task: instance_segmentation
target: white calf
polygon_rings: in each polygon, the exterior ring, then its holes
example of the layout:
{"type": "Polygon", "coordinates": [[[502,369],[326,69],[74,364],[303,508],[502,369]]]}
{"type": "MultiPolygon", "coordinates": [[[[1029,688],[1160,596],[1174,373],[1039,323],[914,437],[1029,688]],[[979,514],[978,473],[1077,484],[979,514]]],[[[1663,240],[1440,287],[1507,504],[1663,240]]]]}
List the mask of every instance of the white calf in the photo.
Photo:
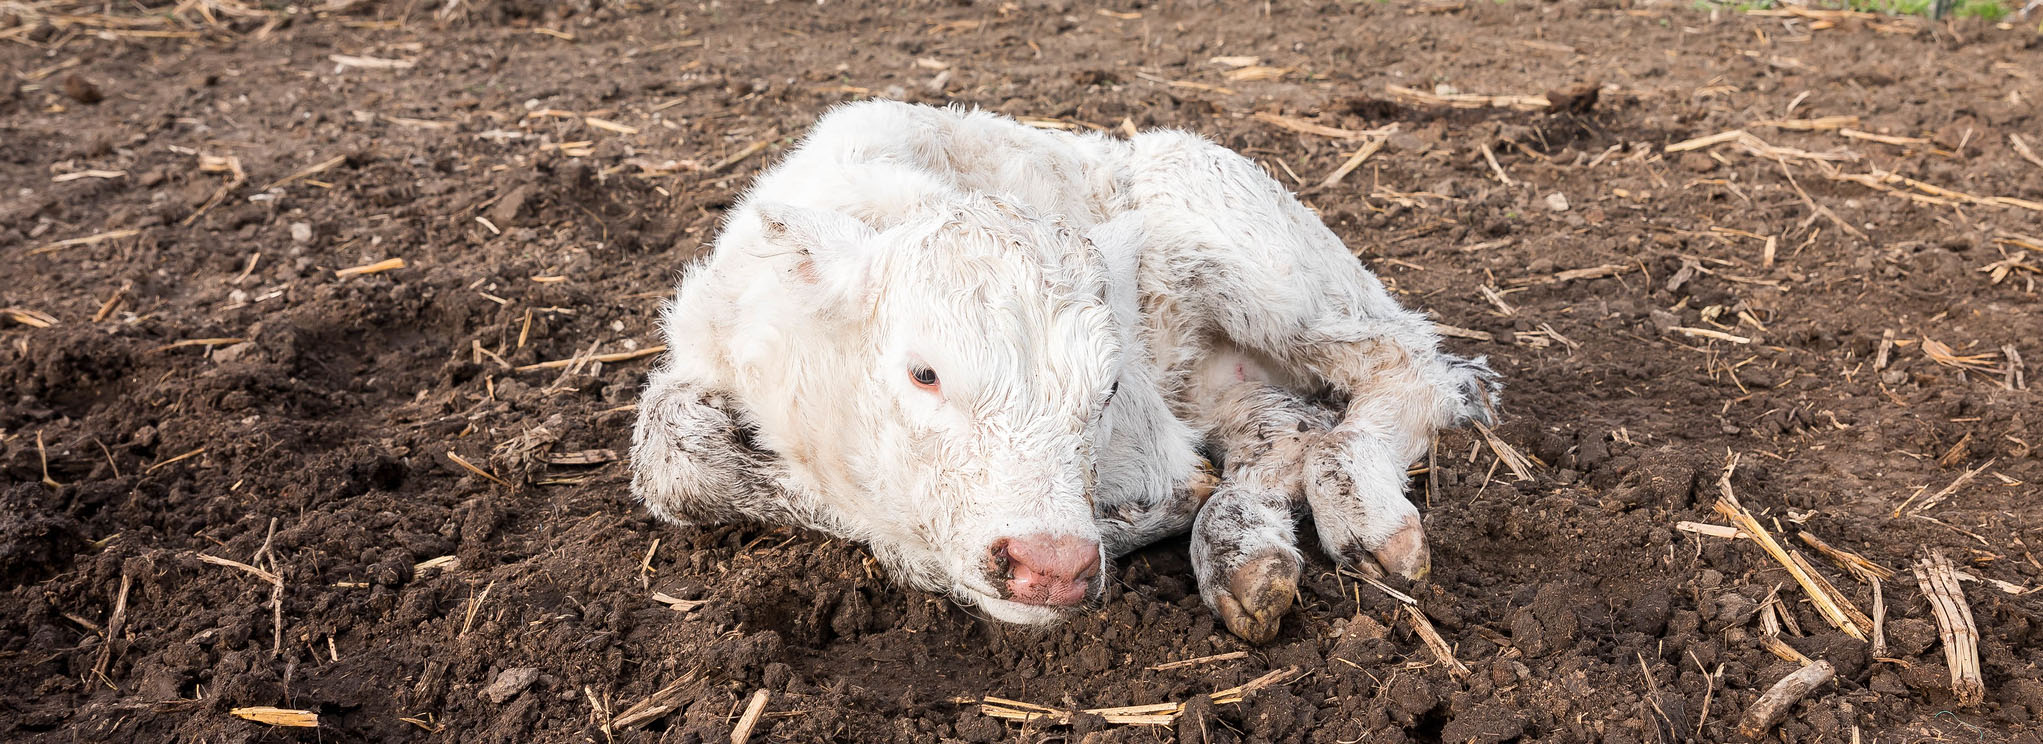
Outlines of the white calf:
{"type": "Polygon", "coordinates": [[[1101,594],[1106,559],[1190,528],[1201,595],[1238,635],[1266,641],[1294,599],[1299,565],[1291,511],[1308,505],[1324,548],[1335,561],[1420,577],[1429,563],[1418,512],[1403,496],[1405,465],[1422,454],[1434,429],[1485,413],[1493,377],[1483,362],[1444,354],[1426,317],[1401,308],[1319,220],[1247,159],[1188,133],[1155,130],[1127,140],[1041,131],[986,113],[867,101],[831,111],[792,154],[757,180],[705,260],[689,269],[662,321],[671,351],[649,381],[634,438],[634,490],[655,514],[683,524],[743,519],[804,526],[866,543],[896,578],[1018,623],[1053,622],[1101,594]],[[1217,488],[1200,454],[1221,464],[1217,488]]]}

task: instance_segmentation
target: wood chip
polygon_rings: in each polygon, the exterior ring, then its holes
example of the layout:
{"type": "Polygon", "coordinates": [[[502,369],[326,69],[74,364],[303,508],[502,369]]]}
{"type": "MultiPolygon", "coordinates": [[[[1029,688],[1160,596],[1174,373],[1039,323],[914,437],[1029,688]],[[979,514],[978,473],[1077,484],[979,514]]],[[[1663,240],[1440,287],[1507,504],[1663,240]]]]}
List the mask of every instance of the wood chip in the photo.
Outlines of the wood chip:
{"type": "Polygon", "coordinates": [[[1984,686],[1980,666],[1978,649],[1979,633],[1953,567],[1940,551],[1929,549],[1913,568],[1919,585],[1928,600],[1938,626],[1953,689],[1960,707],[1977,706],[1984,700],[1984,686]]]}

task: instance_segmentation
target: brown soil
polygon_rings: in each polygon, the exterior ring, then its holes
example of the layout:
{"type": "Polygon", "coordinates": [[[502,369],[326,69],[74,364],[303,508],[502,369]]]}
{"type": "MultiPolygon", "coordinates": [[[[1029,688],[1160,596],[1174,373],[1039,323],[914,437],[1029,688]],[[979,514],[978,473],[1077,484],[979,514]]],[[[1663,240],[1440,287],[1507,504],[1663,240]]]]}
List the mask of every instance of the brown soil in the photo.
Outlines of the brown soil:
{"type": "MultiPolygon", "coordinates": [[[[1858,155],[1841,173],[1886,169],[1971,194],[2043,201],[2043,168],[2016,155],[2010,133],[2043,149],[2043,47],[2034,28],[1809,20],[1571,3],[1294,3],[1111,8],[823,3],[639,5],[329,2],[353,10],[266,16],[123,3],[122,26],[44,1],[0,9],[0,253],[13,269],[0,303],[53,315],[54,327],[0,317],[0,737],[12,741],[722,741],[754,689],[772,692],[757,741],[1648,741],[1731,738],[1737,715],[1793,666],[1760,649],[1755,609],[1776,587],[1800,633],[1786,642],[1840,670],[1778,730],[1787,741],[2036,740],[2043,703],[2043,596],[1964,584],[1981,636],[1986,702],[1956,705],[1927,605],[1907,569],[1921,547],[1940,549],[1968,572],[2032,591],[2043,584],[2038,395],[1928,358],[1925,338],[2003,369],[2002,345],[2043,361],[2035,269],[1979,270],[2013,255],[2037,266],[2043,215],[2017,205],[1926,205],[1827,177],[1808,159],[1761,160],[1733,144],[1669,155],[1663,145],[1742,126],[1776,146],[1858,155]],[[1126,560],[1106,609],[1049,631],[990,626],[941,599],[892,586],[859,546],[778,528],[672,529],[631,503],[623,463],[551,465],[549,454],[625,448],[644,359],[562,370],[506,368],[653,345],[658,303],[748,179],[824,109],[867,92],[1089,124],[1192,128],[1309,183],[1334,170],[1354,144],[1284,130],[1251,117],[1269,111],[1346,129],[1400,125],[1380,154],[1309,202],[1410,302],[1491,338],[1450,343],[1490,357],[1507,379],[1505,438],[1545,464],[1517,482],[1462,431],[1444,437],[1427,509],[1436,576],[1411,591],[1471,674],[1450,675],[1383,594],[1309,563],[1301,605],[1272,644],[1246,648],[1199,606],[1181,539],[1126,560]],[[1722,522],[1709,508],[1729,452],[1743,457],[1732,486],[1785,539],[1804,531],[1902,572],[1885,587],[1887,659],[1831,629],[1756,545],[1675,531],[1677,521],[1722,522]],[[1171,728],[1002,723],[952,699],[983,695],[1086,708],[1190,700],[1171,728]],[[1432,108],[1391,99],[1385,85],[1533,95],[1591,81],[1606,88],[1555,111],[1432,108]],[[1858,130],[1929,140],[1900,146],[1750,122],[1856,114],[1858,130]],[[317,711],[320,729],[275,729],[228,713],[259,704],[317,711]],[[1290,665],[1306,676],[1227,705],[1198,696],[1290,665]],[[1608,264],[1615,274],[1508,290],[1505,315],[1476,288],[1608,264]],[[671,714],[609,732],[602,726],[676,681],[671,714]],[[1291,70],[1276,80],[1229,80],[1230,54],[1291,70]],[[1976,468],[1984,470],[1917,517],[1893,512],[1976,468]],[[1150,665],[1247,648],[1246,657],[1161,672],[1150,665]],[[247,562],[281,576],[280,608],[263,578],[198,556],[247,562]],[[345,279],[334,270],[395,257],[405,268],[345,279]],[[415,62],[398,70],[346,65],[331,54],[415,62]],[[518,485],[501,487],[452,463],[451,452],[518,485]],[[1673,327],[1717,329],[1753,343],[1687,337],[1673,327]],[[653,591],[702,604],[686,613],[653,601],[653,591]]],[[[1872,590],[1810,552],[1819,570],[1868,611],[1872,590]]]]}

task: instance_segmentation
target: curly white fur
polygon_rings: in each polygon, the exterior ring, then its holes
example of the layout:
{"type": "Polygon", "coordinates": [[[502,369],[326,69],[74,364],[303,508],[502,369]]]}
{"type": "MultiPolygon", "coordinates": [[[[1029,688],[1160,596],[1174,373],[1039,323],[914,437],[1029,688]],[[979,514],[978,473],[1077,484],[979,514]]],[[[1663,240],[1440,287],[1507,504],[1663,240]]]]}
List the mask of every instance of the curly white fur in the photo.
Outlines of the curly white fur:
{"type": "Polygon", "coordinates": [[[1344,562],[1378,546],[1417,512],[1402,496],[1404,464],[1422,451],[1433,429],[1482,410],[1486,367],[1440,353],[1430,322],[1398,305],[1316,217],[1248,160],[1193,135],[1159,130],[1126,141],[1037,130],[988,113],[867,101],[825,115],[801,145],[759,179],[730,217],[710,256],[689,269],[662,321],[670,351],[650,380],[634,441],[635,492],[657,514],[676,521],[762,520],[810,527],[866,543],[899,580],[978,605],[1005,622],[1045,622],[1063,611],[1007,601],[988,561],[989,545],[1003,536],[1049,533],[1092,539],[1114,554],[1188,527],[1202,497],[1199,447],[1216,391],[1250,379],[1336,400],[1346,410],[1316,459],[1337,483],[1313,490],[1312,508],[1328,550],[1344,562]],[[941,378],[935,392],[914,384],[912,371],[925,367],[941,378]]]}

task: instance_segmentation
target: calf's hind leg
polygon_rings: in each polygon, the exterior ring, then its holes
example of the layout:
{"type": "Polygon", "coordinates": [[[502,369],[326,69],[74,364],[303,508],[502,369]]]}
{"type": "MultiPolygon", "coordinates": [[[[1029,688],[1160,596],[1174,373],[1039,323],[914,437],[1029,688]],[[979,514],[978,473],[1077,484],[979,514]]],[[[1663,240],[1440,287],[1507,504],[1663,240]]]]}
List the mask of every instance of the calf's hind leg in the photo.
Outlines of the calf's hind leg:
{"type": "Polygon", "coordinates": [[[1191,555],[1203,600],[1235,634],[1253,643],[1264,643],[1275,637],[1282,619],[1295,600],[1302,559],[1296,544],[1294,513],[1303,502],[1302,462],[1333,422],[1331,412],[1263,382],[1242,381],[1202,400],[1200,412],[1211,444],[1219,449],[1224,463],[1221,481],[1193,524],[1191,555]]]}

